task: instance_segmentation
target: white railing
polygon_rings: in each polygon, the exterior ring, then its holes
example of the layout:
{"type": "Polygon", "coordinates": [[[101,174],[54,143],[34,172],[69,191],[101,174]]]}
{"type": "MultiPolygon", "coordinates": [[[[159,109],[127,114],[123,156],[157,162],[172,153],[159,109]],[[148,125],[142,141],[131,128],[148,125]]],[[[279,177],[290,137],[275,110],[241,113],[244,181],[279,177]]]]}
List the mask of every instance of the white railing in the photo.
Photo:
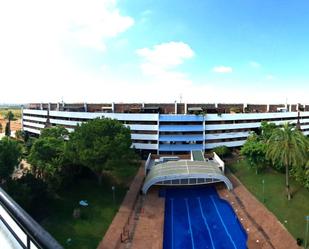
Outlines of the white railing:
{"type": "Polygon", "coordinates": [[[225,164],[221,158],[214,152],[213,151],[214,158],[213,156],[214,160],[215,161],[222,167],[222,171],[225,172],[225,164]]]}
{"type": "Polygon", "coordinates": [[[151,153],[149,153],[148,157],[145,163],[145,176],[147,172],[147,170],[148,170],[151,163],[151,153]]]}

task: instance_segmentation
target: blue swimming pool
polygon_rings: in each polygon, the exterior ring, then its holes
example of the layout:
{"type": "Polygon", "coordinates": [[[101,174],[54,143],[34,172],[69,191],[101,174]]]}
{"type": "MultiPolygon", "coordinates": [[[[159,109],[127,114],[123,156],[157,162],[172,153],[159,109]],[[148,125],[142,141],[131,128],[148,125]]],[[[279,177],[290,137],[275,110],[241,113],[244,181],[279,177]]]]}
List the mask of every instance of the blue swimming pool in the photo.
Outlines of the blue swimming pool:
{"type": "Polygon", "coordinates": [[[178,188],[166,189],[165,196],[165,213],[163,249],[239,249],[246,249],[247,234],[240,223],[231,206],[225,201],[220,199],[215,189],[211,187],[200,187],[198,188],[178,188]]]}

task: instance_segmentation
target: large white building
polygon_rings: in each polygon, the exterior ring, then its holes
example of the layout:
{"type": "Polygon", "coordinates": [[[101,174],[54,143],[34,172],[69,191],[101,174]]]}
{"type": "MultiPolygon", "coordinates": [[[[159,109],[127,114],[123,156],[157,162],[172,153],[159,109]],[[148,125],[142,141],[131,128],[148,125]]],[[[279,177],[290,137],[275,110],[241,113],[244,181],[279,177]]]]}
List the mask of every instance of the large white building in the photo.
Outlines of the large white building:
{"type": "Polygon", "coordinates": [[[91,119],[105,117],[119,120],[131,129],[131,134],[133,146],[138,150],[160,154],[168,153],[187,152],[193,150],[208,150],[223,145],[230,147],[237,147],[243,145],[246,139],[251,131],[257,131],[263,121],[271,122],[277,125],[281,125],[287,122],[295,124],[299,121],[300,126],[302,131],[305,135],[309,135],[309,105],[264,105],[224,104],[182,104],[178,103],[168,104],[78,104],[71,104],[57,103],[55,104],[28,104],[23,110],[22,124],[23,130],[33,134],[40,134],[40,130],[46,127],[47,123],[50,125],[64,125],[69,131],[73,131],[76,125],[91,119]],[[240,113],[230,113],[235,111],[240,113]]]}

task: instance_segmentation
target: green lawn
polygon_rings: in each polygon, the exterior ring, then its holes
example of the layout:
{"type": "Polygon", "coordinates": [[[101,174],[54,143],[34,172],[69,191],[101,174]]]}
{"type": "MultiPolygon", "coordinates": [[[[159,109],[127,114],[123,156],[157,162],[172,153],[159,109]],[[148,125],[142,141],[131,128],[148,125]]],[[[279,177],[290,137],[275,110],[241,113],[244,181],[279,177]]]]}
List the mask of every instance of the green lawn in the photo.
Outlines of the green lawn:
{"type": "Polygon", "coordinates": [[[98,186],[97,182],[93,180],[81,180],[69,189],[62,192],[58,198],[46,204],[49,206],[50,216],[41,222],[44,228],[54,236],[56,240],[66,248],[92,249],[96,248],[109,226],[121,203],[126,191],[124,187],[117,187],[115,192],[116,200],[115,205],[113,202],[113,197],[111,188],[111,184],[103,183],[102,186],[98,186]],[[90,206],[81,208],[81,218],[75,219],[72,217],[73,209],[77,207],[80,200],[87,200],[90,206]],[[70,245],[66,243],[66,242],[69,237],[73,240],[70,245]]]}
{"type": "Polygon", "coordinates": [[[246,161],[239,161],[238,163],[234,163],[228,166],[246,187],[252,193],[263,203],[263,192],[262,181],[265,180],[265,205],[280,221],[295,238],[299,237],[304,239],[305,235],[305,216],[309,214],[309,191],[301,186],[291,179],[290,183],[293,195],[292,200],[288,201],[285,195],[285,175],[270,169],[263,173],[256,175],[254,170],[249,168],[246,161]]]}

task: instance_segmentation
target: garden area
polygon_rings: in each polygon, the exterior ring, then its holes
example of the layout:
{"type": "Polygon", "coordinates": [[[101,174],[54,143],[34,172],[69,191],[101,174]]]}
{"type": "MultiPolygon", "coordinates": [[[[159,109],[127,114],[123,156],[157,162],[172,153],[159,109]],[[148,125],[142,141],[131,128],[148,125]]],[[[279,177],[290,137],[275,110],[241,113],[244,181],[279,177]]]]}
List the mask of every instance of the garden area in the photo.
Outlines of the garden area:
{"type": "Polygon", "coordinates": [[[251,168],[247,160],[240,160],[239,162],[235,162],[227,165],[228,167],[234,174],[256,198],[268,208],[295,238],[304,238],[306,225],[305,216],[309,214],[309,190],[305,188],[293,179],[290,180],[292,199],[288,200],[286,197],[285,188],[285,174],[275,171],[270,167],[256,175],[255,169],[251,168]],[[263,180],[264,182],[264,193],[263,190],[263,180]]]}
{"type": "Polygon", "coordinates": [[[127,189],[123,186],[115,186],[115,201],[113,198],[112,184],[109,182],[104,180],[101,186],[99,186],[93,181],[89,179],[83,179],[69,188],[62,191],[57,199],[53,199],[46,203],[49,207],[49,214],[47,218],[43,219],[40,223],[56,240],[66,248],[76,248],[85,249],[96,248],[107,230],[123,199],[127,189]],[[74,218],[72,214],[75,208],[80,209],[80,218],[74,218]],[[80,200],[87,200],[88,206],[83,207],[79,205],[80,200]]]}
{"type": "MultiPolygon", "coordinates": [[[[62,126],[49,126],[42,130],[40,137],[31,137],[25,132],[21,131],[16,138],[11,138],[7,133],[0,141],[0,186],[24,209],[54,237],[64,248],[78,248],[85,249],[96,248],[103,237],[118,210],[127,190],[137,171],[140,164],[139,158],[131,147],[132,144],[130,130],[118,121],[110,119],[95,119],[76,127],[75,131],[70,133],[62,126]]],[[[9,121],[6,130],[10,131],[10,123],[9,121]]]]}
{"type": "Polygon", "coordinates": [[[227,158],[227,167],[257,199],[267,207],[278,219],[294,237],[300,245],[305,241],[306,217],[309,216],[309,138],[303,135],[299,127],[287,123],[282,126],[277,126],[271,123],[263,122],[258,132],[252,132],[244,144],[239,151],[235,151],[231,158],[231,151],[227,148],[216,148],[215,151],[220,155],[227,158]]]}

